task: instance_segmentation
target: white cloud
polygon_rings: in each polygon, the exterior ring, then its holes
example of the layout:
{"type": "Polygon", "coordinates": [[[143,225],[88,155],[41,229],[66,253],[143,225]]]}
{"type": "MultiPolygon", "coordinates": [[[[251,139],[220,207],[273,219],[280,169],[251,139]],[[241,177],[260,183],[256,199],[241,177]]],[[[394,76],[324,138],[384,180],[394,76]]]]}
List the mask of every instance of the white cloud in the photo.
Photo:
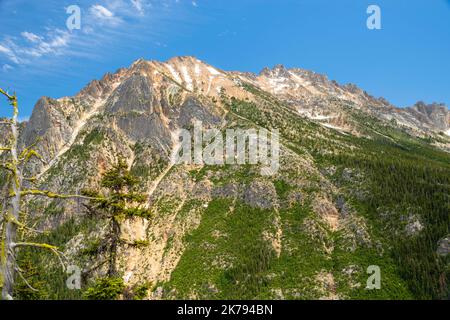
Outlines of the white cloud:
{"type": "Polygon", "coordinates": [[[99,18],[106,18],[106,19],[110,18],[114,16],[114,14],[106,8],[100,5],[93,5],[90,10],[91,12],[92,13],[99,18]]]}
{"type": "Polygon", "coordinates": [[[198,7],[198,5],[196,1],[192,1],[192,5],[195,7],[198,7]]]}
{"type": "Polygon", "coordinates": [[[131,0],[132,5],[134,6],[137,11],[141,14],[143,14],[144,11],[143,4],[142,0],[131,0]]]}
{"type": "Polygon", "coordinates": [[[10,49],[1,45],[0,46],[0,53],[10,54],[9,53],[11,52],[10,49]]]}
{"type": "Polygon", "coordinates": [[[38,42],[42,40],[42,38],[33,33],[25,31],[20,34],[24,37],[24,38],[33,43],[38,42]]]}
{"type": "Polygon", "coordinates": [[[29,44],[17,44],[17,40],[15,38],[7,37],[0,45],[0,54],[3,53],[9,60],[15,64],[25,64],[29,62],[31,58],[37,58],[51,54],[58,55],[62,53],[64,48],[68,46],[71,38],[71,36],[69,32],[58,29],[54,30],[50,30],[45,38],[41,36],[28,32],[22,32],[21,35],[31,43],[29,44]]]}
{"type": "Polygon", "coordinates": [[[4,64],[2,67],[2,71],[6,72],[14,68],[8,64],[4,64]]]}
{"type": "MultiPolygon", "coordinates": [[[[142,17],[145,15],[145,11],[152,6],[151,2],[147,0],[110,0],[105,3],[105,8],[112,13],[116,13],[120,13],[121,16],[134,17],[142,17]]],[[[163,5],[167,2],[159,0],[163,5]]],[[[117,18],[118,14],[116,14],[117,18]]]]}
{"type": "Polygon", "coordinates": [[[49,34],[48,40],[45,41],[40,39],[36,46],[28,48],[23,48],[23,52],[32,56],[36,57],[40,57],[46,54],[57,54],[61,53],[61,49],[68,46],[70,39],[70,35],[68,32],[57,29],[49,34]]]}
{"type": "Polygon", "coordinates": [[[13,51],[12,49],[7,46],[0,44],[0,53],[2,53],[7,56],[8,59],[13,62],[17,64],[21,63],[20,62],[20,60],[17,56],[13,51]]]}
{"type": "Polygon", "coordinates": [[[107,42],[109,46],[114,39],[114,45],[121,50],[130,39],[138,43],[149,39],[154,40],[155,31],[149,30],[147,22],[151,21],[154,23],[161,16],[168,17],[172,12],[171,7],[177,0],[95,0],[84,8],[85,12],[80,32],[70,32],[61,25],[61,29],[55,29],[55,26],[47,27],[47,32],[37,32],[31,29],[14,34],[0,36],[0,59],[5,58],[3,63],[0,63],[0,72],[10,67],[14,68],[18,65],[32,65],[36,68],[43,66],[34,62],[67,61],[67,56],[83,59],[100,59],[99,49],[107,42]],[[58,61],[57,57],[65,58],[58,61]]]}
{"type": "Polygon", "coordinates": [[[119,24],[122,20],[118,17],[111,11],[105,7],[97,4],[92,6],[91,6],[89,10],[91,14],[100,24],[104,24],[115,25],[119,24]]]}

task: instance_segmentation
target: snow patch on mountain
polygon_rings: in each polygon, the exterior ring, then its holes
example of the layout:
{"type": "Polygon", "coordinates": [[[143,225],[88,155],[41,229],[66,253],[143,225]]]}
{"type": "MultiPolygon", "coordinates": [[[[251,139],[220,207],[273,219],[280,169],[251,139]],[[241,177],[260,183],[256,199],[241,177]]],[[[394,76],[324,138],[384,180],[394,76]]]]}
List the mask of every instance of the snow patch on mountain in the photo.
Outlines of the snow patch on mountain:
{"type": "Polygon", "coordinates": [[[212,67],[208,66],[207,68],[209,72],[213,75],[217,75],[216,76],[221,74],[219,71],[212,67]]]}
{"type": "Polygon", "coordinates": [[[168,64],[167,63],[167,67],[174,78],[177,82],[181,83],[182,81],[182,80],[180,76],[172,65],[168,64]]]}
{"type": "Polygon", "coordinates": [[[186,66],[182,66],[181,69],[184,80],[186,84],[187,89],[191,91],[193,90],[193,84],[192,79],[189,74],[186,66]]]}
{"type": "Polygon", "coordinates": [[[294,73],[290,71],[289,72],[289,73],[294,79],[298,84],[305,88],[313,94],[316,95],[320,95],[321,93],[308,81],[307,81],[294,73]]]}
{"type": "Polygon", "coordinates": [[[196,76],[200,76],[201,75],[201,71],[200,66],[199,64],[196,64],[194,70],[194,71],[196,75],[196,76]]]}

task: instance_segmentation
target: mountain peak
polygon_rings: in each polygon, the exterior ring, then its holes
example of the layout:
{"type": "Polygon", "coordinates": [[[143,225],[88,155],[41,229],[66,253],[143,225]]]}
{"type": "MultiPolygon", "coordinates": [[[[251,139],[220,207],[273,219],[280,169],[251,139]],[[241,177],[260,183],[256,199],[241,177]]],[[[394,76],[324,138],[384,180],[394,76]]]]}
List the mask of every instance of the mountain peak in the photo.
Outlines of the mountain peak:
{"type": "Polygon", "coordinates": [[[263,70],[258,74],[261,76],[272,77],[276,77],[285,76],[288,74],[288,70],[285,66],[281,64],[277,64],[271,69],[267,67],[263,68],[263,70]]]}
{"type": "Polygon", "coordinates": [[[428,124],[437,129],[447,131],[450,127],[450,111],[445,103],[438,103],[434,102],[430,104],[428,104],[423,101],[419,101],[411,107],[406,108],[407,111],[417,115],[421,122],[428,124]]]}
{"type": "Polygon", "coordinates": [[[442,108],[446,109],[448,108],[446,104],[444,103],[432,102],[434,103],[428,104],[423,101],[419,101],[412,107],[421,108],[425,108],[431,111],[436,109],[440,109],[442,108]]]}
{"type": "Polygon", "coordinates": [[[176,56],[167,60],[166,63],[170,64],[189,63],[201,63],[201,61],[194,56],[176,56]]]}

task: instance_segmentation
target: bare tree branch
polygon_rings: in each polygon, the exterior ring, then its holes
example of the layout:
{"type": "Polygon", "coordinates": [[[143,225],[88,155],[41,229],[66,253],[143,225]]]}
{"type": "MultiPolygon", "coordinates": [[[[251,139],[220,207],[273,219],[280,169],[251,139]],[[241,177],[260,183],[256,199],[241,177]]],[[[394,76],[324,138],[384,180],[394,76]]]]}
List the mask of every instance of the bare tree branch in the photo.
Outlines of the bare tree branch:
{"type": "Polygon", "coordinates": [[[34,177],[30,177],[28,178],[24,177],[23,180],[28,181],[32,183],[38,182],[36,181],[38,180],[36,176],[32,176],[34,177]]]}
{"type": "Polygon", "coordinates": [[[64,272],[66,269],[66,267],[61,257],[64,257],[64,253],[59,251],[58,252],[58,247],[44,243],[23,242],[22,242],[17,242],[19,243],[13,243],[12,246],[14,248],[21,247],[35,247],[49,250],[57,256],[62,267],[64,272]]]}
{"type": "Polygon", "coordinates": [[[15,269],[16,271],[24,282],[29,289],[33,291],[37,292],[40,291],[31,286],[24,276],[23,277],[22,270],[20,268],[16,267],[15,269]]]}
{"type": "Polygon", "coordinates": [[[0,88],[0,93],[4,95],[10,100],[12,100],[14,97],[7,93],[7,92],[0,88]]]}
{"type": "Polygon", "coordinates": [[[26,224],[22,223],[18,220],[12,215],[8,212],[3,215],[5,221],[10,222],[16,225],[17,225],[18,228],[21,229],[27,230],[36,233],[45,233],[42,231],[40,231],[27,226],[26,224]]]}
{"type": "Polygon", "coordinates": [[[0,163],[0,168],[2,168],[11,172],[14,170],[12,169],[10,163],[0,163]]]}
{"type": "Polygon", "coordinates": [[[24,190],[21,192],[21,196],[27,196],[31,195],[36,196],[43,196],[48,198],[59,199],[65,199],[76,198],[90,200],[103,200],[103,198],[99,198],[80,195],[67,195],[57,194],[50,191],[45,190],[33,189],[26,189],[28,190],[24,190]]]}

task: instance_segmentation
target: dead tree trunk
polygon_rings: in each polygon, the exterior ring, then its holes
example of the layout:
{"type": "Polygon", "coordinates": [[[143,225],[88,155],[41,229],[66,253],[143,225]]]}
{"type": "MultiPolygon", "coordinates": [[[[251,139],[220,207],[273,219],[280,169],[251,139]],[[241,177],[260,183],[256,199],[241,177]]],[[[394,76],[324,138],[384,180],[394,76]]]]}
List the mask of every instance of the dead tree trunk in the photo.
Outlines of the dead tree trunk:
{"type": "Polygon", "coordinates": [[[13,292],[15,281],[15,273],[19,275],[29,288],[36,291],[25,279],[17,264],[16,253],[20,247],[33,247],[48,250],[57,255],[64,271],[65,267],[62,258],[63,254],[57,250],[57,247],[45,243],[23,242],[18,240],[18,229],[37,232],[26,225],[26,221],[21,218],[21,208],[24,198],[28,196],[33,196],[46,197],[50,199],[60,198],[61,199],[76,198],[90,200],[99,200],[95,198],[76,195],[62,195],[45,190],[24,188],[23,181],[27,180],[32,181],[36,177],[24,177],[22,169],[26,166],[28,160],[32,157],[36,157],[43,160],[41,156],[32,147],[25,147],[19,154],[19,140],[18,105],[16,95],[11,95],[0,88],[0,94],[6,96],[10,104],[13,108],[13,117],[9,120],[1,123],[10,125],[11,129],[11,138],[8,146],[0,147],[0,151],[7,152],[0,163],[0,168],[5,170],[8,174],[8,179],[5,187],[7,191],[4,204],[0,215],[0,286],[2,289],[2,299],[9,300],[13,299],[13,292]]]}
{"type": "Polygon", "coordinates": [[[4,258],[2,269],[3,278],[2,299],[12,300],[14,281],[14,275],[16,266],[15,251],[15,246],[17,235],[17,225],[14,221],[19,221],[21,209],[21,197],[22,175],[19,164],[18,149],[18,111],[17,100],[15,96],[11,99],[11,104],[13,107],[13,116],[11,120],[11,141],[10,148],[11,160],[8,162],[11,173],[11,187],[13,195],[10,208],[8,208],[9,214],[7,220],[5,223],[5,235],[2,254],[4,258]]]}

